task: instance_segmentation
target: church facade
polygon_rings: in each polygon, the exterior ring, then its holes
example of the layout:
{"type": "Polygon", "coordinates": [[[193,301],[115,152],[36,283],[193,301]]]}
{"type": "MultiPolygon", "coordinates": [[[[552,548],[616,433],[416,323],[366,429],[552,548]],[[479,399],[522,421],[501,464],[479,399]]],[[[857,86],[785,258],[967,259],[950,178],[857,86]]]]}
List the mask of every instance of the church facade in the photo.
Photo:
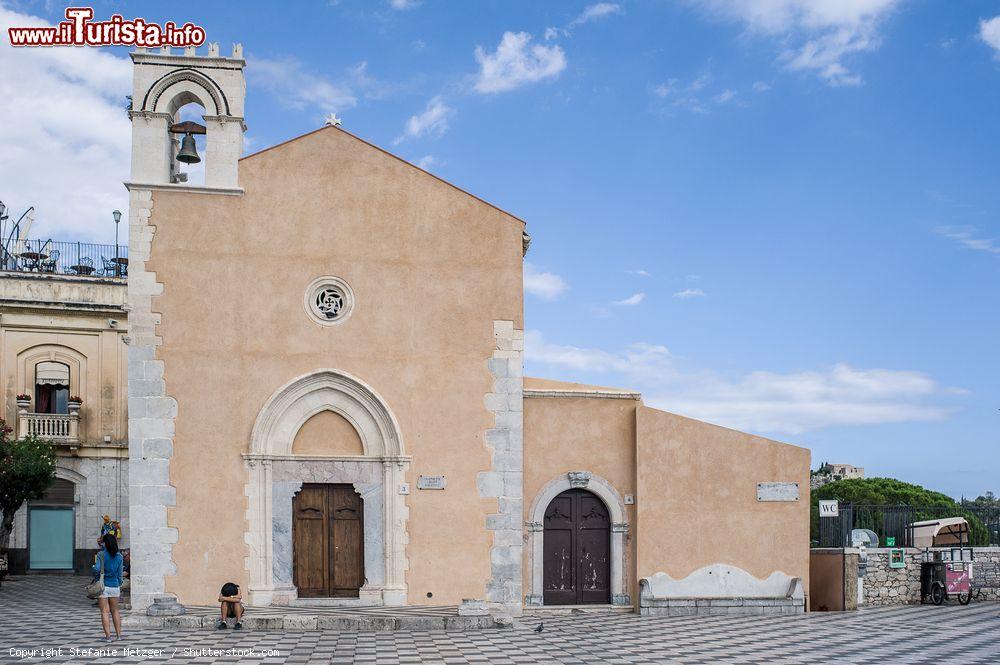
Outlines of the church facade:
{"type": "Polygon", "coordinates": [[[519,615],[525,607],[551,605],[639,606],[640,580],[661,573],[684,595],[725,596],[728,575],[747,580],[797,579],[808,589],[809,454],[806,450],[648,408],[636,392],[523,377],[524,323],[522,264],[529,240],[524,221],[332,125],[242,158],[244,79],[241,47],[224,57],[213,44],[207,53],[135,52],[130,195],[128,399],[129,489],[134,607],[145,607],[159,594],[173,594],[183,604],[210,604],[224,581],[236,581],[251,606],[302,604],[451,605],[480,600],[496,614],[519,615]],[[191,133],[204,132],[204,184],[185,182],[175,165],[191,133]],[[179,123],[182,107],[200,105],[204,124],[179,123]]]}

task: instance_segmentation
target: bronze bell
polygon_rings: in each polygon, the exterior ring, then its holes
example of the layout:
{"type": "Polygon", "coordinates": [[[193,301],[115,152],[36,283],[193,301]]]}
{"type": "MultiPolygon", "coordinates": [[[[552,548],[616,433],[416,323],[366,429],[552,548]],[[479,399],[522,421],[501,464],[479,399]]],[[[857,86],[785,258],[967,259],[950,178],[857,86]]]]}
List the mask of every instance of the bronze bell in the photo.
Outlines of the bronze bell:
{"type": "Polygon", "coordinates": [[[182,139],[181,147],[176,158],[179,162],[190,164],[200,163],[201,159],[197,152],[195,140],[189,131],[182,139]]]}

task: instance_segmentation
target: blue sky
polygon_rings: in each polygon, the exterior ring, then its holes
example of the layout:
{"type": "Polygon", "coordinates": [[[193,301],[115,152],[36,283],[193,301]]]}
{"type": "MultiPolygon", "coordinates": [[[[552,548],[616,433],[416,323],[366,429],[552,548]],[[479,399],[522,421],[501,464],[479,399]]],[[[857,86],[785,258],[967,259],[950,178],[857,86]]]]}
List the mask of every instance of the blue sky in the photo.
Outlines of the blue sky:
{"type": "MultiPolygon", "coordinates": [[[[210,42],[243,42],[248,60],[248,151],[259,149],[319,127],[335,111],[349,130],[524,218],[534,239],[526,267],[529,374],[641,389],[648,404],[810,447],[814,460],[850,463],[955,495],[999,491],[997,363],[1000,211],[1000,1],[806,0],[688,0],[653,2],[341,2],[323,3],[216,3],[165,10],[163,3],[95,3],[98,18],[117,12],[160,22],[192,20],[206,28],[210,42]]],[[[130,67],[122,49],[15,52],[0,45],[0,141],[0,198],[16,209],[37,205],[36,234],[111,241],[110,210],[127,204],[121,184],[128,170],[129,127],[120,104],[130,88],[130,67]]],[[[6,1],[0,10],[3,26],[27,20],[57,21],[65,4],[6,1]]]]}

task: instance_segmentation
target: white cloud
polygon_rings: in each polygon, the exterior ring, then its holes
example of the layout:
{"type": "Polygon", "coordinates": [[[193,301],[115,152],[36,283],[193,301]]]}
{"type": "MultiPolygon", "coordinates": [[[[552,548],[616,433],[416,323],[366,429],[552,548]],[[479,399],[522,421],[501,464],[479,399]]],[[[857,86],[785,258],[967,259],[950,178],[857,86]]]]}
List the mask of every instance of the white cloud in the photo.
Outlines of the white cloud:
{"type": "MultiPolygon", "coordinates": [[[[8,207],[7,229],[30,206],[36,206],[36,217],[29,236],[33,237],[113,243],[115,230],[111,215],[114,208],[127,212],[128,198],[122,183],[129,178],[131,127],[126,112],[126,96],[132,91],[132,68],[130,60],[96,48],[11,48],[6,37],[8,26],[48,26],[50,22],[0,6],[0,117],[0,197],[8,207]]],[[[127,238],[127,224],[120,227],[120,243],[127,238]]]]}
{"type": "Polygon", "coordinates": [[[758,93],[763,92],[769,91],[771,89],[771,85],[763,81],[756,81],[752,86],[753,91],[758,93]]]}
{"type": "Polygon", "coordinates": [[[398,144],[407,139],[420,138],[427,135],[441,136],[447,131],[449,119],[454,115],[454,109],[450,108],[443,102],[442,97],[438,95],[430,99],[422,112],[409,118],[404,129],[404,134],[396,138],[394,143],[398,144]]]}
{"type": "Polygon", "coordinates": [[[431,170],[433,167],[441,165],[441,161],[432,155],[426,155],[416,160],[415,164],[422,169],[427,170],[431,170]]]}
{"type": "Polygon", "coordinates": [[[653,86],[652,91],[655,96],[663,100],[666,105],[670,107],[686,109],[692,112],[705,114],[710,112],[708,106],[702,98],[702,91],[711,83],[712,77],[709,73],[704,73],[689,83],[684,85],[676,78],[669,79],[664,83],[653,86]]]}
{"type": "Polygon", "coordinates": [[[1000,58],[1000,14],[990,19],[984,19],[979,22],[979,35],[981,40],[996,51],[995,57],[1000,58]]]}
{"type": "Polygon", "coordinates": [[[950,415],[950,409],[937,403],[943,399],[956,397],[954,391],[943,388],[924,373],[914,371],[858,368],[843,363],[821,370],[784,373],[757,371],[734,377],[727,377],[701,370],[685,368],[664,346],[645,343],[633,344],[618,352],[549,343],[540,332],[530,330],[525,334],[526,360],[531,364],[573,372],[567,379],[596,381],[641,390],[646,404],[731,427],[764,433],[796,434],[827,427],[944,420],[950,415]]]}
{"type": "Polygon", "coordinates": [[[631,269],[633,270],[628,270],[624,271],[628,274],[631,274],[643,277],[649,277],[650,273],[643,269],[631,269]]]}
{"type": "Polygon", "coordinates": [[[846,364],[839,364],[830,369],[783,374],[761,371],[752,372],[735,380],[704,376],[688,387],[691,391],[669,391],[673,394],[649,392],[650,404],[659,404],[676,412],[742,429],[795,434],[824,427],[868,425],[887,423],[937,421],[948,418],[951,409],[933,404],[934,397],[942,397],[947,393],[924,373],[882,369],[859,369],[846,364]]]}
{"type": "Polygon", "coordinates": [[[671,357],[667,348],[643,343],[631,345],[622,353],[614,353],[594,348],[582,348],[548,343],[541,332],[529,329],[525,334],[525,353],[528,360],[538,363],[580,371],[634,373],[642,374],[671,362],[671,357]]]}
{"type": "Polygon", "coordinates": [[[967,248],[992,253],[1000,253],[1000,240],[993,238],[986,238],[978,237],[979,230],[975,227],[967,226],[939,226],[934,229],[935,232],[962,245],[967,248]]]}
{"type": "Polygon", "coordinates": [[[614,301],[612,304],[619,306],[634,306],[639,304],[646,298],[645,293],[640,292],[632,295],[627,298],[618,301],[614,301]]]}
{"type": "Polygon", "coordinates": [[[389,0],[390,7],[395,10],[402,11],[412,9],[420,5],[420,0],[389,0]]]}
{"type": "Polygon", "coordinates": [[[524,265],[523,278],[523,286],[525,291],[543,300],[553,301],[568,289],[568,285],[562,277],[550,272],[539,272],[532,263],[526,261],[524,265]]]}
{"type": "Polygon", "coordinates": [[[532,43],[532,36],[525,32],[508,32],[504,33],[496,50],[490,54],[478,45],[475,50],[475,57],[480,66],[480,71],[474,87],[479,93],[495,93],[509,91],[528,84],[555,78],[565,69],[567,64],[565,54],[559,45],[546,46],[532,43]]]}
{"type": "Polygon", "coordinates": [[[736,98],[737,92],[731,89],[727,89],[722,91],[722,92],[715,96],[714,100],[719,104],[725,104],[731,101],[736,98]]]}
{"type": "Polygon", "coordinates": [[[573,28],[588,22],[616,14],[622,14],[622,7],[616,3],[600,2],[585,8],[582,13],[570,22],[568,27],[573,28]]]}
{"type": "Polygon", "coordinates": [[[854,55],[875,50],[881,45],[878,29],[882,21],[898,7],[902,0],[689,0],[715,16],[744,23],[750,30],[778,38],[785,47],[780,58],[788,69],[814,72],[832,86],[854,86],[863,83],[861,75],[851,71],[845,63],[854,55]]]}
{"type": "Polygon", "coordinates": [[[697,92],[703,89],[711,82],[712,78],[711,74],[707,73],[703,73],[696,79],[691,83],[690,88],[693,91],[697,92]]]}
{"type": "Polygon", "coordinates": [[[544,40],[549,41],[556,39],[563,34],[565,31],[559,28],[551,27],[547,27],[544,33],[544,40]]]}
{"type": "Polygon", "coordinates": [[[654,94],[662,99],[665,99],[673,94],[676,90],[676,79],[669,79],[666,83],[662,83],[654,86],[653,91],[654,94]]]}
{"type": "MultiPolygon", "coordinates": [[[[274,59],[252,57],[248,65],[247,74],[251,85],[258,85],[277,98],[278,102],[286,107],[298,110],[312,108],[324,113],[352,108],[357,104],[357,97],[348,83],[334,83],[323,77],[307,71],[297,59],[290,57],[274,59]]],[[[351,71],[354,76],[365,76],[365,62],[351,71]]]]}
{"type": "Polygon", "coordinates": [[[369,74],[367,61],[362,61],[348,68],[334,80],[309,70],[296,58],[289,56],[274,58],[263,58],[251,56],[247,69],[248,85],[259,87],[277,99],[278,103],[286,108],[315,111],[318,119],[330,113],[353,108],[362,100],[383,100],[399,87],[379,80],[369,74]]]}
{"type": "Polygon", "coordinates": [[[673,295],[674,298],[687,299],[698,297],[706,297],[707,293],[699,288],[688,288],[681,291],[675,292],[673,295]]]}

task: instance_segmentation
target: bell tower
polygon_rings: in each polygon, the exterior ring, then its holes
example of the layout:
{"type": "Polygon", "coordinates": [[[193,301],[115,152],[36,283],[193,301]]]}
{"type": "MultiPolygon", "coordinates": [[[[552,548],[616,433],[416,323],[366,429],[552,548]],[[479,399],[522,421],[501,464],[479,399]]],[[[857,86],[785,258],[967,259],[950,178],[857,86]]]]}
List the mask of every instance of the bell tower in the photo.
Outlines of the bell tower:
{"type": "Polygon", "coordinates": [[[129,189],[175,185],[185,187],[184,177],[178,168],[177,159],[189,163],[201,160],[195,153],[192,135],[206,134],[204,185],[196,188],[208,192],[239,193],[238,166],[245,129],[244,117],[245,83],[242,44],[234,45],[231,57],[220,56],[218,44],[209,44],[207,55],[196,55],[194,46],[173,54],[168,46],[152,52],[141,48],[131,53],[134,72],[132,103],[129,113],[132,124],[132,156],[129,189]],[[204,109],[203,124],[196,122],[180,122],[179,110],[192,102],[204,109]]]}
{"type": "Polygon", "coordinates": [[[132,124],[131,179],[125,183],[130,195],[129,214],[128,296],[129,324],[128,348],[129,446],[129,504],[132,562],[132,607],[143,610],[155,601],[159,615],[183,612],[167,589],[169,576],[177,574],[172,552],[180,534],[168,521],[167,511],[176,504],[176,493],[170,475],[177,402],[168,392],[163,361],[157,351],[163,339],[157,334],[161,316],[153,302],[171,286],[163,283],[147,265],[156,241],[155,198],[161,192],[179,191],[199,195],[242,196],[238,172],[244,130],[245,68],[241,45],[234,45],[231,57],[220,57],[218,44],[210,44],[206,56],[197,56],[193,47],[176,54],[166,47],[152,53],[140,48],[130,55],[134,64],[133,100],[129,114],[132,124]],[[178,163],[199,164],[204,161],[204,184],[187,183],[178,163]],[[194,136],[205,135],[204,157],[198,154],[194,136]],[[199,107],[195,117],[180,118],[190,104],[199,107]]]}

